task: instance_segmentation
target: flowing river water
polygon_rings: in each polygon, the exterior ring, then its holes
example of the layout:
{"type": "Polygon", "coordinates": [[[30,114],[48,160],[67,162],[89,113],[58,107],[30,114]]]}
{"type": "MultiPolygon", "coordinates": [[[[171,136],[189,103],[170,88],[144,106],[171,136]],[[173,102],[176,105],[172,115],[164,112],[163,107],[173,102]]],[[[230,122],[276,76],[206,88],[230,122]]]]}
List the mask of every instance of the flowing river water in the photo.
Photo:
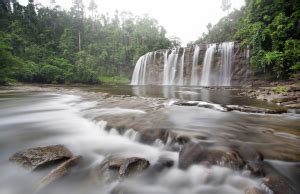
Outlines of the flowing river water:
{"type": "Polygon", "coordinates": [[[244,193],[246,188],[254,186],[263,189],[261,178],[250,176],[246,169],[237,171],[221,166],[194,165],[185,170],[178,168],[178,161],[180,145],[171,147],[168,141],[157,140],[151,144],[140,141],[139,131],[161,129],[173,131],[183,136],[188,136],[192,141],[214,147],[239,147],[248,146],[260,151],[264,156],[265,162],[288,180],[293,186],[295,190],[299,192],[300,168],[300,115],[292,112],[281,114],[258,114],[233,111],[223,111],[221,105],[247,105],[275,109],[280,107],[237,95],[241,88],[218,88],[212,89],[197,87],[129,86],[83,86],[79,87],[39,86],[14,87],[16,88],[4,87],[0,89],[0,194],[22,194],[33,193],[40,179],[47,174],[47,170],[30,172],[12,163],[8,159],[13,153],[28,148],[51,145],[62,144],[69,148],[75,155],[82,155],[83,161],[79,166],[73,168],[69,175],[50,185],[42,193],[62,193],[66,194],[101,193],[111,193],[116,187],[120,187],[132,193],[174,193],[178,194],[193,193],[223,193],[233,194],[244,193]],[[163,170],[157,174],[147,173],[141,176],[129,178],[121,182],[115,181],[108,184],[99,184],[92,178],[93,169],[109,155],[117,155],[125,157],[139,157],[147,159],[152,165],[162,158],[168,158],[174,162],[174,166],[163,170]],[[174,102],[180,101],[210,105],[208,106],[180,106],[174,102]]]}

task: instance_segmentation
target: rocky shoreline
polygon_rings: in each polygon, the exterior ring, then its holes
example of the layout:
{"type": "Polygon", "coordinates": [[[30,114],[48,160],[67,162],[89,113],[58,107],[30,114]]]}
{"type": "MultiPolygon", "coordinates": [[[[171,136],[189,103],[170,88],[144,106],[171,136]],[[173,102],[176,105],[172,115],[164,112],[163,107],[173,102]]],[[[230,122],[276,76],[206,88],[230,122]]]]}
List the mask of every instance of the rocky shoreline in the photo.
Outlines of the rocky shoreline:
{"type": "Polygon", "coordinates": [[[287,85],[281,84],[270,84],[271,86],[265,87],[267,86],[255,87],[251,88],[239,93],[239,95],[244,96],[246,96],[252,98],[256,98],[256,99],[276,104],[284,107],[288,109],[300,109],[300,84],[294,84],[296,83],[287,85]]]}

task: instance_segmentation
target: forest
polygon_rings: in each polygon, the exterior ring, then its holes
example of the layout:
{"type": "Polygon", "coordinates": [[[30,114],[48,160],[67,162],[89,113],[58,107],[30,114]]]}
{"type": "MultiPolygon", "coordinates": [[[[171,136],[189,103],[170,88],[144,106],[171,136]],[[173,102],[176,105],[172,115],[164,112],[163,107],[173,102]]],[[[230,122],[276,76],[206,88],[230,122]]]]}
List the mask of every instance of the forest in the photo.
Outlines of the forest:
{"type": "MultiPolygon", "coordinates": [[[[232,41],[240,42],[244,47],[249,46],[251,50],[251,58],[250,63],[255,72],[261,74],[266,78],[274,80],[292,78],[299,79],[300,63],[300,1],[294,0],[245,0],[246,5],[239,10],[236,9],[220,20],[217,24],[213,26],[209,23],[207,26],[208,33],[204,33],[195,43],[206,43],[232,41]]],[[[229,10],[230,4],[222,6],[225,10],[223,11],[229,10]]]]}
{"type": "Polygon", "coordinates": [[[146,16],[136,16],[130,13],[116,11],[113,18],[105,14],[96,14],[97,4],[92,0],[88,8],[88,13],[84,13],[84,6],[81,0],[74,1],[71,9],[67,11],[58,6],[54,5],[50,8],[35,4],[33,0],[29,0],[28,5],[24,6],[20,5],[17,0],[1,0],[0,11],[0,50],[0,84],[17,81],[25,82],[48,83],[98,83],[107,81],[128,82],[128,78],[131,74],[135,63],[138,58],[146,52],[163,48],[167,48],[172,46],[171,41],[165,37],[166,31],[155,19],[146,16]]]}
{"type": "MultiPolygon", "coordinates": [[[[116,11],[114,17],[101,13],[97,13],[97,5],[94,0],[91,0],[86,13],[82,0],[75,0],[70,10],[65,10],[54,4],[50,7],[44,7],[29,0],[27,6],[20,5],[17,0],[1,0],[0,7],[0,70],[0,83],[4,84],[17,81],[22,82],[47,83],[96,83],[116,81],[122,83],[128,83],[135,63],[140,56],[150,51],[178,46],[178,42],[166,37],[166,30],[154,19],[146,15],[142,16],[136,16],[131,13],[116,11]]],[[[283,79],[296,78],[300,70],[300,3],[296,0],[246,0],[246,5],[239,10],[235,10],[229,13],[230,3],[224,7],[224,11],[228,11],[228,15],[214,25],[208,23],[207,28],[208,32],[203,34],[199,39],[191,44],[200,43],[212,43],[228,41],[239,41],[243,47],[249,46],[251,50],[251,65],[254,71],[259,73],[270,79],[283,79]]]]}

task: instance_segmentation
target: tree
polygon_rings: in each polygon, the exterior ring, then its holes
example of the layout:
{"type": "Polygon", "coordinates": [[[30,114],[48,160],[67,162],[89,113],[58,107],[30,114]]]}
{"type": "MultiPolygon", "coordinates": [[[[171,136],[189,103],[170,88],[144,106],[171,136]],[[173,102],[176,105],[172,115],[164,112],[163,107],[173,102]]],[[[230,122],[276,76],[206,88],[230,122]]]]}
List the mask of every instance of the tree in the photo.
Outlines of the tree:
{"type": "Polygon", "coordinates": [[[231,1],[229,0],[222,0],[222,2],[221,9],[225,12],[226,10],[229,15],[229,11],[231,7],[231,1]]]}
{"type": "Polygon", "coordinates": [[[94,0],[90,0],[89,7],[88,5],[88,10],[92,12],[92,18],[95,19],[95,18],[94,14],[98,7],[98,6],[95,2],[94,0]]]}

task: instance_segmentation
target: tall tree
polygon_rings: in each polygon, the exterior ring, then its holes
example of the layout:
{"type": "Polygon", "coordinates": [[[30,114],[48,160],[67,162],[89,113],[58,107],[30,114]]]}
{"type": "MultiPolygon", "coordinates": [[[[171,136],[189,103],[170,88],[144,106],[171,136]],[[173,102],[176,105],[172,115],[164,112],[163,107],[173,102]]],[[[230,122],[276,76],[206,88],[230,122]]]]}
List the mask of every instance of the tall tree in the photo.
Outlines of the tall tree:
{"type": "Polygon", "coordinates": [[[225,10],[228,14],[231,7],[231,1],[229,0],[222,0],[221,10],[222,9],[225,13],[225,10]]]}

